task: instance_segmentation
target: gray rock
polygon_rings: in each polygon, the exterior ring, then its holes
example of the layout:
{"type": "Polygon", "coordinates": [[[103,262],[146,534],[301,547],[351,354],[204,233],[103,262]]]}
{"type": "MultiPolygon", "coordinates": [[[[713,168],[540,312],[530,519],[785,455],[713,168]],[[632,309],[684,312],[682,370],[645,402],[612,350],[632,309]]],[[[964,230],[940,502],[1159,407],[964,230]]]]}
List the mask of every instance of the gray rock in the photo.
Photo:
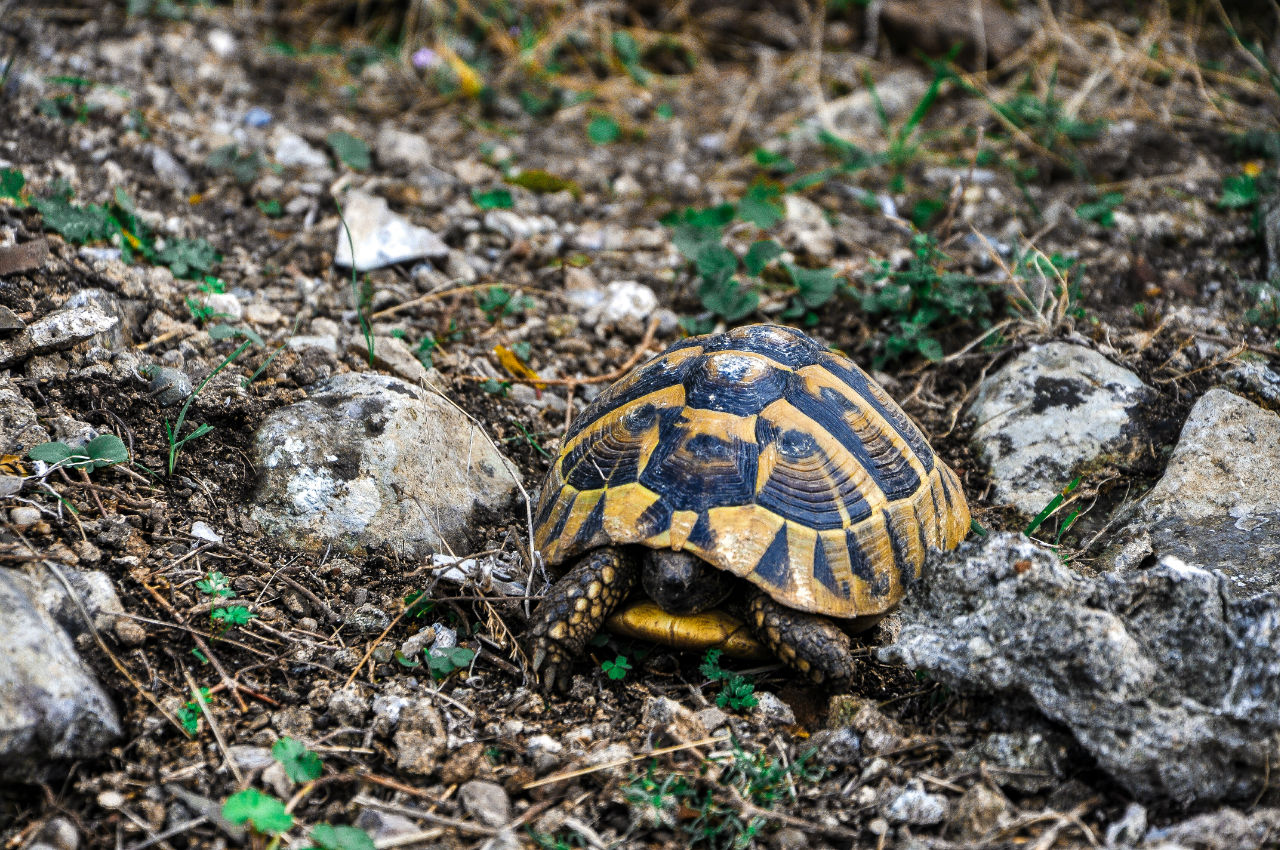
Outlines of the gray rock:
{"type": "Polygon", "coordinates": [[[1162,478],[1138,505],[1129,525],[1117,533],[1105,556],[1116,569],[1131,569],[1147,557],[1173,555],[1193,566],[1223,571],[1241,595],[1280,590],[1280,508],[1275,499],[1276,481],[1280,479],[1280,417],[1225,390],[1215,388],[1204,395],[1192,409],[1162,478]]]}
{"type": "Polygon", "coordinates": [[[394,264],[424,258],[444,260],[449,255],[449,248],[433,231],[412,224],[404,217],[391,211],[386,199],[353,189],[342,198],[345,227],[340,223],[337,229],[334,264],[348,269],[353,266],[352,247],[354,243],[354,266],[356,271],[364,272],[394,264]]]}
{"type": "Polygon", "coordinates": [[[1077,467],[1107,454],[1123,451],[1141,430],[1135,420],[1141,405],[1153,395],[1138,377],[1090,349],[1068,343],[1056,342],[1030,348],[982,383],[968,414],[977,421],[972,441],[991,474],[995,499],[1011,504],[1025,516],[1034,516],[1069,482],[1077,467]]]}
{"type": "Polygon", "coordinates": [[[7,375],[0,375],[0,454],[14,453],[24,456],[31,447],[49,441],[49,434],[40,424],[34,408],[7,375]]]}
{"type": "MultiPolygon", "coordinates": [[[[415,384],[432,383],[441,386],[444,382],[439,373],[424,366],[405,341],[397,337],[386,335],[376,335],[374,339],[374,350],[373,367],[386,371],[415,384]]],[[[348,350],[355,353],[367,362],[368,356],[368,346],[362,334],[349,339],[348,350]]]]}
{"type": "Polygon", "coordinates": [[[755,692],[757,703],[752,712],[753,718],[759,722],[773,726],[792,726],[797,722],[792,708],[773,693],[766,691],[755,692]]]}
{"type": "Polygon", "coordinates": [[[399,727],[396,731],[393,740],[396,752],[397,765],[400,769],[417,774],[429,774],[439,766],[447,745],[447,738],[442,718],[429,699],[413,699],[407,701],[399,712],[399,727]]]}
{"type": "Polygon", "coordinates": [[[890,121],[907,116],[927,90],[929,82],[918,70],[891,72],[876,81],[876,90],[880,103],[879,108],[867,89],[862,88],[849,95],[823,104],[821,120],[812,122],[817,126],[831,126],[839,136],[854,139],[865,138],[872,129],[880,126],[880,109],[882,108],[890,121]]]}
{"type": "Polygon", "coordinates": [[[360,810],[355,819],[354,825],[363,830],[376,842],[419,833],[423,830],[413,821],[405,816],[392,813],[383,812],[376,809],[366,808],[360,810]]]}
{"type": "Polygon", "coordinates": [[[67,349],[98,334],[112,329],[120,322],[118,317],[109,315],[96,305],[89,304],[82,306],[58,310],[34,322],[18,334],[6,339],[0,339],[0,369],[20,362],[30,356],[44,354],[67,349]]]}
{"type": "Polygon", "coordinates": [[[353,727],[361,727],[370,710],[369,700],[364,697],[359,687],[352,685],[335,691],[331,694],[327,704],[328,711],[335,720],[344,726],[353,727]]]}
{"type": "Polygon", "coordinates": [[[22,588],[30,600],[43,611],[48,612],[64,631],[74,638],[90,632],[81,611],[80,604],[92,619],[94,627],[102,631],[111,629],[120,613],[124,610],[110,577],[102,571],[82,571],[63,566],[58,570],[67,581],[75,596],[74,600],[60,579],[50,569],[40,569],[32,576],[19,572],[12,573],[10,577],[22,588]]]}
{"type": "Polygon", "coordinates": [[[1000,826],[1009,816],[1010,805],[1004,796],[982,784],[977,784],[967,789],[955,803],[950,821],[958,830],[960,840],[971,841],[980,838],[1000,826]]]}
{"type": "Polygon", "coordinates": [[[563,744],[546,734],[539,734],[528,739],[525,744],[525,749],[529,756],[535,771],[539,775],[547,773],[558,767],[562,762],[563,744]]]}
{"type": "Polygon", "coordinates": [[[192,179],[183,165],[167,150],[158,146],[150,146],[150,155],[152,167],[159,179],[167,185],[176,190],[181,191],[186,189],[192,185],[192,179]]]}
{"type": "Polygon", "coordinates": [[[472,780],[463,784],[459,789],[459,796],[465,810],[480,823],[488,826],[501,827],[511,820],[511,803],[506,791],[502,786],[492,782],[480,780],[472,780]]]}
{"type": "Polygon", "coordinates": [[[384,123],[379,130],[375,143],[376,157],[382,166],[410,173],[423,172],[431,167],[431,148],[425,137],[419,134],[400,130],[388,123],[384,123]]]}
{"type": "Polygon", "coordinates": [[[391,619],[386,612],[374,605],[367,603],[357,607],[347,614],[343,622],[344,627],[360,635],[373,636],[379,635],[390,625],[391,619]]]}
{"type": "Polygon", "coordinates": [[[133,345],[132,328],[137,327],[140,322],[138,301],[123,302],[118,296],[100,288],[93,287],[79,290],[64,302],[63,309],[94,309],[108,317],[114,317],[117,321],[115,325],[93,338],[93,343],[110,351],[118,351],[133,345]]]}
{"type": "Polygon", "coordinates": [[[1273,407],[1280,405],[1280,374],[1269,368],[1266,362],[1262,360],[1237,361],[1234,366],[1224,377],[1224,381],[1232,388],[1243,394],[1255,396],[1273,407]]]}
{"type": "Polygon", "coordinates": [[[0,627],[6,638],[0,642],[0,782],[43,781],[55,775],[69,760],[98,757],[121,735],[120,722],[111,701],[76,653],[72,640],[49,614],[33,603],[8,569],[0,570],[0,627]]]}
{"type": "Polygon", "coordinates": [[[941,823],[946,817],[948,808],[946,798],[938,794],[926,792],[917,780],[913,780],[908,786],[898,791],[884,809],[884,817],[892,822],[904,823],[923,826],[941,823]]]}
{"type": "Polygon", "coordinates": [[[190,378],[183,370],[173,367],[149,365],[143,368],[144,373],[148,378],[148,393],[155,396],[158,403],[164,406],[170,406],[182,402],[191,395],[194,385],[190,378]]]}
{"type": "Polygon", "coordinates": [[[1063,766],[1066,761],[1070,739],[1048,730],[1040,731],[1019,728],[1012,731],[991,733],[954,759],[949,765],[953,773],[983,768],[1002,787],[1024,793],[1036,793],[1053,787],[1064,778],[1063,766]]]}
{"type": "Polygon", "coordinates": [[[1247,814],[1231,808],[1224,808],[1165,827],[1148,829],[1140,846],[1152,850],[1183,850],[1188,847],[1197,850],[1260,850],[1265,847],[1274,847],[1275,838],[1280,832],[1280,808],[1252,808],[1247,814]]]}
{"type": "Polygon", "coordinates": [[[657,306],[657,296],[649,286],[633,281],[615,281],[607,286],[601,298],[590,305],[582,314],[581,320],[584,325],[602,329],[616,326],[633,327],[648,320],[657,306]]]}
{"type": "Polygon", "coordinates": [[[1014,534],[1001,534],[965,544],[953,553],[930,555],[919,590],[902,608],[903,630],[897,642],[879,652],[882,660],[925,670],[957,689],[991,695],[1015,705],[1029,705],[1068,728],[1102,768],[1138,798],[1192,804],[1253,797],[1266,782],[1267,764],[1280,754],[1280,597],[1270,594],[1240,601],[1232,597],[1227,578],[1189,567],[1170,557],[1147,571],[1085,579],[1069,571],[1053,552],[1014,534]]]}
{"type": "Polygon", "coordinates": [[[273,157],[278,164],[285,167],[295,167],[327,171],[329,167],[328,157],[321,151],[307,143],[301,136],[279,128],[274,135],[273,157]]]}
{"type": "Polygon", "coordinates": [[[491,210],[484,216],[484,225],[486,229],[496,232],[513,242],[551,231],[555,226],[555,221],[545,216],[539,217],[523,216],[511,210],[491,210]]]}
{"type": "Polygon", "coordinates": [[[822,208],[810,200],[794,194],[787,194],[784,199],[785,203],[785,216],[782,234],[784,244],[795,246],[807,253],[820,262],[827,262],[835,253],[835,233],[822,208]]]}
{"type": "Polygon", "coordinates": [[[848,727],[836,729],[826,729],[816,732],[805,745],[806,749],[815,748],[814,763],[818,765],[832,767],[860,765],[862,759],[861,738],[856,731],[848,727]]]}
{"type": "Polygon", "coordinates": [[[1105,832],[1106,847],[1132,846],[1141,840],[1147,828],[1147,812],[1145,807],[1137,803],[1129,803],[1120,819],[1108,825],[1105,832]]]}
{"type": "Polygon", "coordinates": [[[251,517],[265,529],[294,544],[318,548],[330,544],[345,552],[386,545],[407,557],[422,557],[443,547],[465,552],[471,544],[478,510],[502,510],[517,490],[517,471],[470,420],[442,397],[392,377],[363,373],[347,373],[330,378],[310,390],[309,399],[271,413],[260,427],[255,438],[255,460],[260,476],[251,517]]]}

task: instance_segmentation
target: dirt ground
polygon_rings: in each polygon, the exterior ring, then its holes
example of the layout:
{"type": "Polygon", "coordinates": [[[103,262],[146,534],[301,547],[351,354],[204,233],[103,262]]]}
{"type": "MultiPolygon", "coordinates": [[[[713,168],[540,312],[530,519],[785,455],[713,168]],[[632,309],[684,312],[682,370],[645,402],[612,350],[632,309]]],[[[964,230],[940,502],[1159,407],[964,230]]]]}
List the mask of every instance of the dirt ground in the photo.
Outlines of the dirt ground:
{"type": "MultiPolygon", "coordinates": [[[[658,696],[697,710],[713,705],[720,686],[700,671],[700,657],[613,638],[591,649],[569,697],[540,695],[519,646],[526,605],[467,586],[429,585],[421,564],[380,550],[352,557],[283,548],[246,518],[257,479],[249,448],[261,420],[331,373],[371,368],[358,349],[283,348],[247,390],[236,389],[285,340],[329,319],[345,341],[359,335],[357,311],[371,316],[375,331],[437,341],[431,359],[452,399],[481,424],[533,488],[545,474],[568,420],[620,365],[701,329],[768,319],[794,323],[874,371],[961,476],[977,521],[989,529],[1020,529],[1026,521],[992,500],[962,412],[982,378],[1034,342],[1071,338],[1101,349],[1157,390],[1145,446],[1084,473],[1075,504],[1088,509],[1060,542],[1087,571],[1110,510],[1155,482],[1191,403],[1240,356],[1276,357],[1276,309],[1253,283],[1266,277],[1259,200],[1223,204],[1224,180],[1249,179],[1262,195],[1275,168],[1278,91],[1222,26],[1215,5],[1056,4],[1016,9],[1036,27],[1011,45],[991,45],[985,71],[964,52],[916,127],[910,111],[934,76],[923,58],[933,17],[868,36],[863,6],[828,2],[824,17],[775,6],[682,5],[678,14],[638,4],[449,6],[437,22],[404,20],[402,4],[142,4],[150,13],[127,16],[119,4],[0,4],[0,61],[13,60],[0,103],[0,165],[22,171],[30,199],[67,180],[78,203],[110,204],[121,189],[153,230],[208,242],[222,255],[212,272],[226,287],[279,313],[256,327],[267,343],[233,362],[197,395],[188,417],[213,429],[185,446],[168,476],[167,409],[140,377],[86,369],[89,345],[11,366],[9,375],[46,424],[65,415],[125,441],[130,467],[51,475],[37,497],[46,517],[22,531],[0,519],[0,566],[21,567],[47,556],[107,572],[145,637],[135,644],[84,642],[83,655],[121,709],[126,737],[104,758],[74,764],[64,780],[0,789],[0,841],[23,848],[57,818],[69,819],[85,847],[208,847],[234,842],[193,799],[217,806],[239,788],[227,747],[268,747],[286,733],[309,743],[326,768],[291,801],[297,824],[284,846],[308,847],[304,824],[349,824],[381,802],[421,827],[420,846],[473,847],[506,839],[463,807],[458,789],[476,778],[500,784],[512,802],[517,846],[1096,846],[1131,801],[1075,747],[1067,749],[1063,779],[1040,791],[1014,791],[952,758],[1005,719],[988,704],[868,657],[852,696],[873,702],[893,744],[843,764],[807,744],[863,704],[806,683],[778,666],[725,662],[789,706],[792,716],[727,710],[732,739],[709,741],[643,717],[658,696]],[[836,248],[822,262],[796,248],[799,263],[833,267],[844,284],[830,300],[783,317],[797,290],[783,273],[765,274],[759,310],[728,323],[699,299],[695,270],[672,254],[667,213],[741,199],[763,171],[758,148],[791,159],[782,183],[839,163],[840,150],[803,139],[816,107],[866,90],[873,78],[886,104],[849,140],[884,158],[802,190],[834,229],[836,248]],[[445,268],[417,277],[404,264],[368,274],[369,302],[356,304],[349,276],[332,265],[338,214],[326,185],[305,213],[266,214],[307,194],[294,173],[262,165],[244,182],[208,158],[223,142],[253,148],[235,129],[253,105],[317,145],[335,128],[372,142],[384,121],[427,138],[434,167],[423,180],[380,166],[360,173],[336,162],[336,174],[364,185],[485,268],[471,284],[445,268]],[[862,309],[878,262],[902,269],[918,227],[936,239],[935,270],[968,275],[995,298],[986,317],[946,316],[929,327],[946,356],[933,361],[915,351],[880,361],[897,317],[862,309]],[[351,682],[359,695],[435,692],[447,750],[428,773],[402,770],[393,733],[372,719],[353,729],[331,698],[351,682]],[[573,190],[541,194],[513,187],[518,215],[546,215],[577,230],[511,239],[463,221],[484,219],[474,195],[500,186],[506,160],[575,182],[573,190]],[[632,279],[650,287],[672,320],[584,329],[565,282],[584,266],[598,283],[632,279]],[[1012,260],[975,235],[1006,245],[1027,244],[1069,271],[1038,309],[1022,308],[995,280],[1012,260]],[[438,85],[408,58],[446,29],[477,47],[485,95],[438,85]],[[439,681],[393,656],[407,636],[440,623],[455,629],[475,661],[439,681]],[[886,821],[882,789],[915,783],[950,800],[947,816],[927,825],[886,821]],[[539,375],[586,379],[542,390],[567,403],[536,406],[493,352],[523,343],[521,361],[539,375]],[[210,622],[211,599],[196,584],[218,570],[256,616],[225,631],[210,622]],[[343,625],[348,606],[367,602],[395,617],[423,589],[436,604],[370,636],[343,625]],[[192,701],[191,683],[210,690],[194,737],[173,722],[192,701]],[[192,178],[180,187],[156,173],[153,148],[177,156],[192,178]],[[1005,817],[969,829],[979,785],[1005,817]],[[639,65],[618,60],[614,31],[631,32],[644,49],[639,65]],[[507,14],[548,22],[537,40],[494,23],[507,14]],[[540,766],[529,740],[545,735],[565,747],[558,763],[540,766]],[[129,92],[125,107],[87,108],[100,87],[129,92]],[[620,136],[597,145],[584,129],[602,115],[620,136]],[[625,758],[674,745],[673,753],[600,766],[589,753],[625,758]],[[586,248],[593,225],[616,229],[622,238],[586,248]],[[517,56],[557,65],[535,83],[517,56]],[[1023,96],[1050,116],[996,109],[1023,96]],[[633,668],[618,681],[601,664],[621,654],[633,668]],[[224,535],[220,546],[191,535],[197,521],[224,535]],[[555,95],[568,105],[530,112],[530,101],[555,95]],[[510,310],[486,301],[492,285],[511,295],[510,310]],[[214,29],[236,43],[224,56],[210,46],[214,29]],[[896,86],[914,92],[905,108],[891,105],[896,86]],[[398,50],[378,47],[389,31],[402,34],[398,50]],[[574,33],[574,50],[554,48],[562,33],[574,33]]],[[[145,262],[129,267],[51,232],[39,210],[0,198],[0,232],[10,244],[48,238],[50,255],[39,267],[0,277],[0,304],[29,323],[90,286],[113,294],[132,318],[119,345],[202,377],[240,342],[212,339],[187,302],[200,305],[207,279],[157,276],[145,262]]],[[[524,504],[487,518],[477,551],[524,569],[524,504]]],[[[1170,823],[1190,814],[1155,804],[1149,822],[1170,823]]]]}

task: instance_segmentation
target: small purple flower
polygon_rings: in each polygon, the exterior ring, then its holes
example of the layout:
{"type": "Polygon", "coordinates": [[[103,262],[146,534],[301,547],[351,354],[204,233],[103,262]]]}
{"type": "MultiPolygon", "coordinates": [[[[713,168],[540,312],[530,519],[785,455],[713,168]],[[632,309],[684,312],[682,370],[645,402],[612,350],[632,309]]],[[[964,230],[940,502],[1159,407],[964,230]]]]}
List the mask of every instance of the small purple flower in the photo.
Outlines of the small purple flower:
{"type": "Polygon", "coordinates": [[[411,56],[411,63],[416,69],[423,70],[435,68],[441,64],[441,58],[433,49],[426,47],[422,47],[415,51],[411,56]]]}

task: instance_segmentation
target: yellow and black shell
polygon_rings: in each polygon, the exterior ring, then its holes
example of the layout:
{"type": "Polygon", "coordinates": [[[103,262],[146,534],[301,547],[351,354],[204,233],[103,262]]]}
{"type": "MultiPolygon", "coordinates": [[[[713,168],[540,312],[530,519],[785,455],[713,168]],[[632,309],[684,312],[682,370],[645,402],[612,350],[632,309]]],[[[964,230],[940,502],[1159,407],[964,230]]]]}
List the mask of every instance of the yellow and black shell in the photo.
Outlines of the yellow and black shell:
{"type": "Polygon", "coordinates": [[[622,543],[685,550],[719,568],[753,582],[780,603],[802,611],[872,622],[894,607],[917,576],[928,547],[953,548],[971,526],[968,507],[955,473],[939,460],[917,427],[874,380],[844,356],[833,353],[800,331],[776,325],[755,325],[680,341],[602,392],[574,421],[544,485],[536,514],[535,543],[552,566],[597,547],[622,543]]]}

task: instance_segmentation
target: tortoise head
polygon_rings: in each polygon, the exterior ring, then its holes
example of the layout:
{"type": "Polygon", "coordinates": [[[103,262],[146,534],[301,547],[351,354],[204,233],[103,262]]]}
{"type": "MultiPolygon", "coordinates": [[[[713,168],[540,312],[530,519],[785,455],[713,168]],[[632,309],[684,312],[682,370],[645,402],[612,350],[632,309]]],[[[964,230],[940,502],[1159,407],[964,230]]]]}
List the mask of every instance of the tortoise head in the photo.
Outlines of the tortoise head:
{"type": "Polygon", "coordinates": [[[733,576],[687,552],[675,550],[645,548],[642,557],[641,581],[646,594],[665,611],[672,614],[689,614],[700,613],[715,607],[727,597],[733,588],[733,576]]]}

